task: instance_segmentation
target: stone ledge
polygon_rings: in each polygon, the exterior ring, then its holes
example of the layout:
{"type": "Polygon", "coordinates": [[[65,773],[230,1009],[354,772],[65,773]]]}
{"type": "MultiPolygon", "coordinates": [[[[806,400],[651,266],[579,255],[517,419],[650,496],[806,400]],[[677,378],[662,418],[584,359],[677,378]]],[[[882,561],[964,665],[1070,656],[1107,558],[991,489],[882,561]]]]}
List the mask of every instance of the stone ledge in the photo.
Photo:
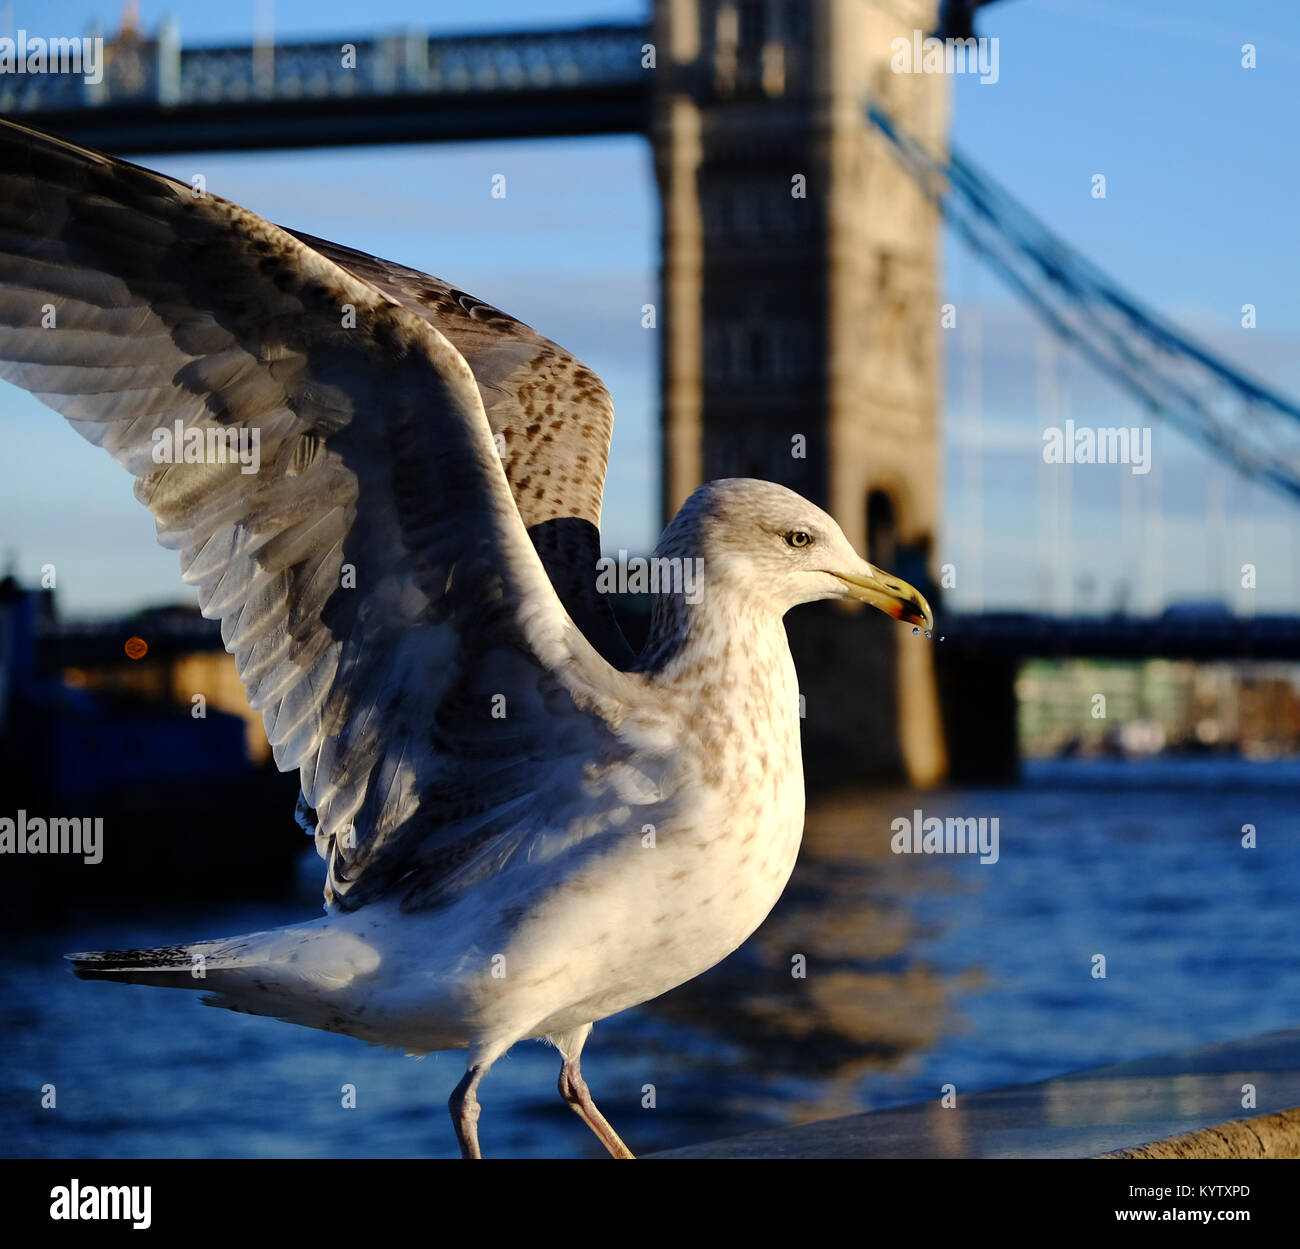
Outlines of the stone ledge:
{"type": "Polygon", "coordinates": [[[1129,1149],[1114,1151],[1099,1156],[1103,1158],[1199,1158],[1203,1159],[1242,1158],[1300,1158],[1300,1108],[1246,1120],[1238,1120],[1129,1149]]]}
{"type": "Polygon", "coordinates": [[[667,1151],[653,1156],[664,1158],[787,1158],[1152,1157],[1300,1157],[1300,1065],[1299,1029],[1098,1068],[1021,1086],[959,1095],[955,1109],[941,1107],[939,1100],[826,1121],[758,1131],[726,1140],[667,1151]],[[1253,1085],[1258,1117],[1241,1121],[1243,1085],[1253,1085]]]}

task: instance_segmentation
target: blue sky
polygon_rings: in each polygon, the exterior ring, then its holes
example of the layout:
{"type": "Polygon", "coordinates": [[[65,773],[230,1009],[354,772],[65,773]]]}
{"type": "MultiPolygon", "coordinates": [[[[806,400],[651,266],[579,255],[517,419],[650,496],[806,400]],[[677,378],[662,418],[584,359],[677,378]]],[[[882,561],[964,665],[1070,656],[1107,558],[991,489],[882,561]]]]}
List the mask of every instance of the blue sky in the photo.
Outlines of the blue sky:
{"type": "MultiPolygon", "coordinates": [[[[1300,324],[1294,218],[1300,192],[1294,137],[1300,58],[1300,17],[1289,2],[1220,4],[1169,0],[1008,0],[984,12],[982,30],[1001,39],[997,84],[955,78],[953,141],[1051,225],[1144,301],[1262,380],[1300,394],[1300,324]],[[1258,69],[1241,69],[1240,46],[1257,45],[1258,69]],[[1240,328],[1240,307],[1257,306],[1258,329],[1240,328]],[[1106,174],[1107,199],[1090,196],[1093,174],[1106,174]]],[[[211,189],[272,219],[428,270],[538,326],[597,370],[613,392],[619,414],[605,515],[606,547],[649,548],[657,535],[657,343],[640,324],[641,304],[657,301],[658,208],[648,144],[632,137],[533,142],[135,159],[181,177],[203,172],[211,189]],[[507,199],[489,197],[490,177],[507,173],[507,199]]],[[[1046,401],[1082,424],[1148,423],[1132,405],[1086,367],[1057,352],[1055,395],[1043,388],[1038,330],[1009,294],[954,241],[944,240],[944,295],[960,307],[959,329],[946,334],[945,520],[937,560],[959,565],[956,604],[1052,608],[1157,607],[1173,599],[1217,597],[1246,607],[1233,570],[1248,559],[1260,568],[1256,610],[1298,610],[1300,573],[1295,507],[1233,477],[1159,425],[1153,433],[1157,471],[1138,479],[1117,465],[1053,476],[1039,456],[1046,401]]],[[[5,453],[0,459],[0,554],[12,554],[25,580],[54,562],[64,611],[84,615],[185,598],[173,554],[155,547],[151,517],[131,497],[128,477],[35,402],[6,386],[0,394],[5,453]]],[[[174,14],[186,43],[242,41],[270,14],[281,39],[425,28],[434,33],[643,18],[645,6],[620,0],[480,0],[475,4],[282,0],[270,4],[142,0],[143,28],[174,14]]],[[[85,0],[14,2],[11,23],[35,33],[77,33],[94,18],[114,30],[118,7],[85,0]]]]}

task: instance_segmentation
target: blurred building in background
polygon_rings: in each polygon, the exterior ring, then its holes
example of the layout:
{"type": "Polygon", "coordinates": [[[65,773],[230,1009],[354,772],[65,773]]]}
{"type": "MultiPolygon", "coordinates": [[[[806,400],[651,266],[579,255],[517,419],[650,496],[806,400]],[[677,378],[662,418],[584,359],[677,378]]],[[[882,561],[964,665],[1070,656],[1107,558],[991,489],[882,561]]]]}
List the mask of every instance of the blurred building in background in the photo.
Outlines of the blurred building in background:
{"type": "Polygon", "coordinates": [[[238,896],[281,890],[306,841],[293,836],[297,778],[276,772],[259,719],[248,708],[231,657],[222,649],[218,630],[194,609],[167,607],[122,620],[62,624],[56,615],[54,591],[24,589],[10,576],[0,585],[0,816],[104,820],[103,861],[90,866],[71,856],[5,856],[3,913],[14,923],[32,917],[54,918],[96,896],[238,896]]]}
{"type": "Polygon", "coordinates": [[[1064,661],[1032,660],[1025,664],[1016,681],[1021,749],[1026,758],[1075,754],[1143,756],[1165,753],[1218,753],[1262,760],[1300,753],[1300,664],[1220,661],[1206,664],[1160,659],[1128,664],[1076,659],[1064,661]]]}

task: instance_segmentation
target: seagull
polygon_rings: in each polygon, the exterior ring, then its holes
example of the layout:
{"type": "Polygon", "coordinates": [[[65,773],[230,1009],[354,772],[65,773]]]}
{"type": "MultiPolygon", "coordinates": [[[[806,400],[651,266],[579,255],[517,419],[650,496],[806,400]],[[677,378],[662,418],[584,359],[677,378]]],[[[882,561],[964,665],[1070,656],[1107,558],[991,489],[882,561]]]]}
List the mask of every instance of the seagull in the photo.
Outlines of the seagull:
{"type": "MultiPolygon", "coordinates": [[[[918,590],[861,559],[829,514],[783,486],[749,479],[714,480],[694,491],[664,532],[652,559],[663,570],[644,649],[633,654],[596,582],[600,512],[614,408],[602,381],[571,355],[508,315],[428,275],[272,223],[211,193],[12,122],[0,121],[0,376],[34,394],[127,469],[207,617],[216,618],[281,770],[300,770],[298,816],[326,863],[324,916],[271,931],[164,947],[69,954],[79,978],[202,990],[204,1003],[348,1035],[415,1055],[465,1049],[468,1066],[449,1103],[462,1157],[480,1158],[478,1084],[516,1041],[542,1038],[560,1051],[559,1093],[615,1158],[634,1156],[593,1102],[579,1058],[595,1022],[660,995],[709,969],[744,942],[770,912],[792,872],[805,820],[796,676],[782,617],[810,600],[856,599],[927,630],[933,614],[918,590]],[[699,584],[676,574],[692,560],[699,584]]],[[[233,827],[223,853],[230,872],[241,871],[241,832],[233,827]]]]}

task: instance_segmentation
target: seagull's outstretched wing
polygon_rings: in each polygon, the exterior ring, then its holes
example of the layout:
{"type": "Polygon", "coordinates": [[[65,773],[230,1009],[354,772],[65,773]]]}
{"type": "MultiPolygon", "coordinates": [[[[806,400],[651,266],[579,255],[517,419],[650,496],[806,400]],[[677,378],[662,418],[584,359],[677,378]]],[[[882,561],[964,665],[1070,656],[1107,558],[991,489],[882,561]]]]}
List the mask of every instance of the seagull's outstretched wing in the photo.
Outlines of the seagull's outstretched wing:
{"type": "Polygon", "coordinates": [[[564,606],[592,644],[611,662],[624,669],[635,660],[605,596],[597,590],[593,571],[600,556],[600,515],[614,416],[613,402],[601,379],[569,353],[520,321],[431,275],[299,232],[290,231],[311,248],[430,321],[462,355],[473,371],[520,515],[564,606]]]}
{"type": "Polygon", "coordinates": [[[218,618],[254,707],[261,709],[278,765],[301,768],[302,794],[318,815],[318,845],[330,864],[326,897],[351,909],[400,881],[413,877],[409,896],[427,900],[456,864],[519,846],[527,805],[569,792],[622,752],[613,729],[629,677],[606,664],[564,612],[520,521],[470,368],[430,321],[257,215],[169,179],[7,122],[0,122],[0,375],[34,393],[131,471],[165,545],[180,549],[184,579],[197,586],[204,614],[218,618]],[[212,461],[217,437],[232,431],[259,438],[260,466],[212,461]],[[204,438],[209,462],[161,462],[178,424],[204,438]]]}

